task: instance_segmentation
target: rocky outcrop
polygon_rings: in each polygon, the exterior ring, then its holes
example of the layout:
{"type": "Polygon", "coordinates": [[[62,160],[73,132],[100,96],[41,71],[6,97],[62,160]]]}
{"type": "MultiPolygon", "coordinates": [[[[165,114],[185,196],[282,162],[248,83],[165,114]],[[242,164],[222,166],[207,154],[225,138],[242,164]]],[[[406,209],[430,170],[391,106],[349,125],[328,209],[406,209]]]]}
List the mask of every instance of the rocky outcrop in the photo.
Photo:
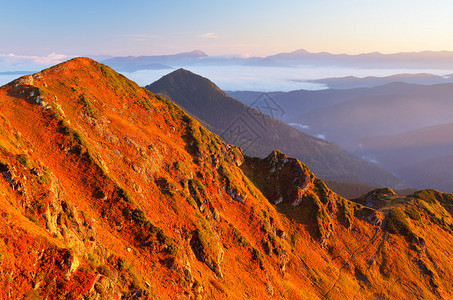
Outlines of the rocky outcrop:
{"type": "Polygon", "coordinates": [[[244,203],[247,197],[247,195],[242,195],[240,191],[236,188],[235,188],[228,183],[227,182],[224,186],[224,189],[225,191],[232,199],[241,203],[244,203]]]}
{"type": "Polygon", "coordinates": [[[191,248],[197,259],[206,264],[206,266],[214,272],[218,277],[222,278],[223,276],[221,268],[224,254],[223,250],[220,244],[216,238],[209,233],[202,231],[206,229],[198,229],[194,232],[190,242],[191,248]]]}
{"type": "Polygon", "coordinates": [[[11,167],[6,164],[2,163],[0,163],[0,171],[5,179],[9,184],[12,189],[20,192],[22,189],[23,185],[20,181],[17,175],[16,175],[14,167],[11,167]]]}

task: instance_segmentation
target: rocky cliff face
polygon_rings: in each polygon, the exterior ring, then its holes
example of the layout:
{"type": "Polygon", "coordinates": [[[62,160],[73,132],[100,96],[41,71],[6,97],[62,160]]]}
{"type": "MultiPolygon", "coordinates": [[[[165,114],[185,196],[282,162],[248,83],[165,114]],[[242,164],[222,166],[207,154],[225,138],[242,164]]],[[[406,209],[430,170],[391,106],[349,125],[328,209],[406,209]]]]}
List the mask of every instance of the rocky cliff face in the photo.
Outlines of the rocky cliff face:
{"type": "Polygon", "coordinates": [[[171,102],[148,92],[107,67],[85,58],[77,58],[36,74],[23,77],[0,88],[0,297],[16,299],[153,299],[158,298],[205,299],[282,298],[301,299],[362,297],[379,299],[432,298],[451,298],[453,265],[449,258],[453,244],[451,218],[453,196],[429,190],[402,197],[395,194],[381,193],[351,202],[330,191],[304,164],[277,151],[263,159],[245,157],[240,149],[226,144],[171,102]]]}

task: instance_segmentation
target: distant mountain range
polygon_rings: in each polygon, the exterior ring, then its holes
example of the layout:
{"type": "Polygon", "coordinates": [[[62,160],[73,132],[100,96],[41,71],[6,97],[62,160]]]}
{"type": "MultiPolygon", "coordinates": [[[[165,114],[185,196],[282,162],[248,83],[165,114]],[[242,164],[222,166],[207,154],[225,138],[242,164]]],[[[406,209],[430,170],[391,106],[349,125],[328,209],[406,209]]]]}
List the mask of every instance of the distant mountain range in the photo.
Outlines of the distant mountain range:
{"type": "Polygon", "coordinates": [[[453,192],[453,123],[439,125],[426,127],[395,135],[373,137],[369,137],[357,140],[350,150],[360,156],[366,156],[371,157],[378,162],[385,168],[392,171],[406,180],[413,186],[419,188],[429,186],[436,189],[448,192],[453,192]]]}
{"type": "Polygon", "coordinates": [[[397,53],[393,54],[369,53],[355,55],[343,54],[333,54],[325,52],[317,53],[312,53],[302,49],[289,53],[281,53],[264,57],[219,56],[210,56],[202,51],[198,50],[170,55],[115,57],[103,60],[103,62],[119,71],[133,72],[138,70],[172,68],[176,68],[184,66],[202,65],[219,66],[227,65],[250,66],[275,67],[294,67],[303,65],[360,67],[363,68],[380,68],[438,69],[453,70],[453,52],[445,51],[430,51],[397,53]]]}
{"type": "Polygon", "coordinates": [[[133,72],[138,70],[171,69],[172,67],[167,65],[167,64],[171,65],[189,63],[193,63],[193,61],[203,57],[207,56],[205,53],[199,50],[188,52],[171,55],[147,56],[139,56],[115,57],[102,61],[106,64],[114,68],[119,71],[133,72]]]}
{"type": "Polygon", "coordinates": [[[284,53],[268,56],[267,58],[284,63],[295,64],[315,63],[321,65],[360,66],[370,68],[387,68],[391,67],[406,68],[418,68],[453,69],[453,52],[449,51],[432,51],[410,52],[405,52],[389,54],[384,54],[377,52],[353,55],[345,54],[332,54],[327,52],[313,53],[301,49],[288,53],[284,53]]]}
{"type": "MultiPolygon", "coordinates": [[[[451,97],[453,93],[453,84],[445,84],[422,86],[424,85],[412,85],[400,83],[394,83],[385,86],[369,89],[369,94],[356,97],[356,89],[351,90],[351,98],[347,101],[301,113],[287,120],[291,123],[299,123],[308,126],[313,130],[326,136],[329,140],[339,144],[347,149],[354,140],[365,137],[396,134],[424,127],[453,122],[453,102],[451,97]]],[[[288,107],[281,103],[282,107],[287,111],[297,111],[293,105],[288,107]]],[[[341,90],[346,93],[350,90],[341,90]]]]}
{"type": "Polygon", "coordinates": [[[401,82],[411,84],[430,85],[434,84],[449,83],[453,82],[453,78],[450,76],[440,76],[431,74],[423,73],[417,74],[397,74],[383,77],[369,76],[361,78],[353,76],[329,78],[313,80],[309,80],[308,82],[319,83],[324,84],[330,89],[346,89],[364,87],[375,87],[392,83],[397,82],[401,82]]]}
{"type": "Polygon", "coordinates": [[[32,71],[2,71],[1,73],[0,71],[0,75],[21,75],[30,74],[34,72],[32,71]]]}
{"type": "Polygon", "coordinates": [[[266,94],[258,95],[251,107],[247,106],[235,99],[228,96],[209,80],[186,70],[180,69],[145,87],[149,90],[168,97],[198,119],[211,130],[219,135],[226,142],[242,147],[247,155],[264,157],[272,150],[279,149],[292,156],[301,159],[321,178],[340,181],[357,182],[378,186],[397,186],[401,184],[400,180],[375,165],[351,155],[336,145],[308,135],[264,114],[258,109],[278,115],[284,113],[266,94]]]}
{"type": "MultiPolygon", "coordinates": [[[[281,92],[267,93],[281,106],[285,113],[280,119],[313,135],[324,134],[329,140],[339,144],[348,149],[350,143],[357,139],[365,137],[396,134],[424,127],[453,122],[453,103],[450,98],[453,93],[453,83],[430,85],[418,85],[402,83],[393,83],[371,88],[361,88],[334,90],[309,91],[303,90],[288,92],[281,92]]],[[[248,92],[229,92],[227,93],[249,105],[259,92],[248,92]]]]}
{"type": "MultiPolygon", "coordinates": [[[[288,123],[305,124],[305,120],[299,120],[299,116],[318,110],[330,107],[337,104],[345,103],[354,99],[365,97],[385,97],[388,95],[402,95],[409,92],[412,86],[399,83],[395,83],[373,88],[357,88],[336,90],[332,89],[309,91],[311,90],[296,90],[288,92],[271,92],[267,94],[282,107],[285,112],[283,116],[276,116],[280,119],[288,123]]],[[[227,91],[226,93],[246,104],[250,105],[262,92],[246,91],[227,91]]]]}

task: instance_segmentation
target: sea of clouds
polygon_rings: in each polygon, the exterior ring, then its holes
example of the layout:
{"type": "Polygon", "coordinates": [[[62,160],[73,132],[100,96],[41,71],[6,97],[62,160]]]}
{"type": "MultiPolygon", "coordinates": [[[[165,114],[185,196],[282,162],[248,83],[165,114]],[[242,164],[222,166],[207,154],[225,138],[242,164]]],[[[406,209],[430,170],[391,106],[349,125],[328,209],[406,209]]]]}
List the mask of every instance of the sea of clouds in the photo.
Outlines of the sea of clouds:
{"type": "MultiPolygon", "coordinates": [[[[246,90],[251,91],[287,91],[303,89],[310,90],[318,90],[328,88],[322,84],[307,82],[312,80],[335,77],[354,76],[358,77],[375,76],[386,76],[404,73],[429,73],[437,75],[445,75],[445,70],[384,69],[361,69],[357,68],[304,66],[290,67],[233,66],[182,66],[175,67],[175,69],[182,67],[211,80],[223,90],[236,91],[246,90]]],[[[46,56],[29,56],[0,53],[0,85],[5,84],[23,75],[33,73],[72,58],[68,55],[53,53],[46,56]]],[[[135,81],[141,86],[148,85],[174,70],[164,69],[162,70],[142,70],[130,73],[121,72],[127,77],[135,81]]]]}

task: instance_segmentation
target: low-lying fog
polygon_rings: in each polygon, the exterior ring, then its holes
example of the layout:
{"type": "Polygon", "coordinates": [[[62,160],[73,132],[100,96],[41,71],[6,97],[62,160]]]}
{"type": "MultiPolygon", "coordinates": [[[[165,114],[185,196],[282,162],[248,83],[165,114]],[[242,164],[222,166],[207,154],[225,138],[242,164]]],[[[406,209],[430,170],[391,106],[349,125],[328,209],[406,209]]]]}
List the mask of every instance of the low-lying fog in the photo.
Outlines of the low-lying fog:
{"type": "MultiPolygon", "coordinates": [[[[320,90],[328,88],[325,84],[306,82],[312,80],[335,77],[356,76],[356,77],[377,76],[379,77],[405,73],[411,74],[424,73],[428,73],[442,76],[453,72],[448,70],[440,70],[424,69],[420,70],[410,69],[364,69],[341,67],[318,67],[314,66],[280,67],[242,66],[182,66],[182,67],[211,80],[223,90],[238,91],[244,90],[269,92],[270,91],[288,91],[304,89],[309,90],[320,90]]],[[[34,64],[17,66],[13,64],[8,65],[3,62],[0,66],[0,85],[5,84],[25,74],[10,74],[7,72],[18,71],[26,71],[35,72],[48,67],[52,65],[40,65],[34,64]]],[[[173,71],[175,69],[164,69],[160,70],[142,70],[134,72],[121,72],[127,77],[135,81],[141,86],[147,85],[159,79],[163,76],[173,71]]]]}

